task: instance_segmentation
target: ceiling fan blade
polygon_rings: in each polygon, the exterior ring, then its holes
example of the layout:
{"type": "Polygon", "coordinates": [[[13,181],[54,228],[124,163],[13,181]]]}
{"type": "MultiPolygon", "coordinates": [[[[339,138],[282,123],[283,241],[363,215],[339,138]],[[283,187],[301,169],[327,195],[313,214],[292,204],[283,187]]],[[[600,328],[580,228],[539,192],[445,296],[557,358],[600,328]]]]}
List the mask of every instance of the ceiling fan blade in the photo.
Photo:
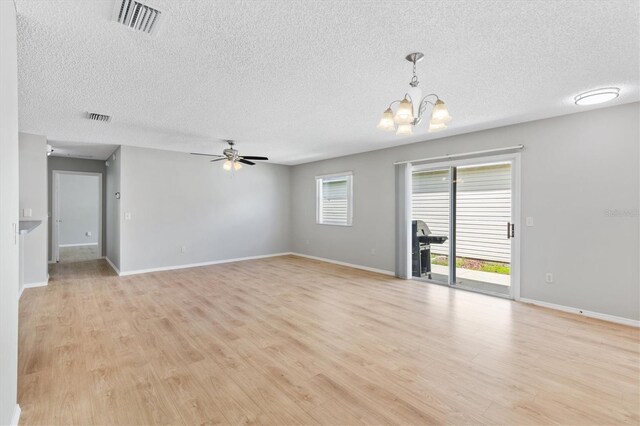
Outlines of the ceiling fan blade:
{"type": "Polygon", "coordinates": [[[268,160],[268,157],[260,156],[242,156],[243,159],[252,160],[268,160]]]}
{"type": "Polygon", "coordinates": [[[249,161],[243,158],[239,159],[237,161],[244,164],[251,165],[255,165],[256,163],[249,161]]]}
{"type": "Polygon", "coordinates": [[[208,156],[217,157],[221,157],[221,155],[206,154],[202,153],[189,153],[193,155],[208,156]]]}
{"type": "Polygon", "coordinates": [[[225,157],[221,157],[223,158],[217,158],[209,161],[212,162],[213,162],[225,160],[228,158],[225,157]]]}

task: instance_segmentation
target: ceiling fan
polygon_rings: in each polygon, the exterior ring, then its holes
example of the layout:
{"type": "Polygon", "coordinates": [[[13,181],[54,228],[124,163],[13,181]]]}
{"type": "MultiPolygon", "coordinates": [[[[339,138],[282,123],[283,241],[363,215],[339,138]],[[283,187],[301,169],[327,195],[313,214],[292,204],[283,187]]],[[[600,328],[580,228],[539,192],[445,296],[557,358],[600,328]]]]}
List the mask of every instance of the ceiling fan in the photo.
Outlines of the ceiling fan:
{"type": "Polygon", "coordinates": [[[235,143],[233,140],[224,140],[229,144],[229,148],[223,150],[223,155],[218,155],[199,153],[190,153],[196,155],[215,157],[211,162],[226,160],[223,166],[224,170],[232,170],[230,169],[238,170],[242,168],[242,164],[253,165],[257,164],[249,160],[256,160],[260,161],[264,160],[268,160],[268,158],[263,156],[240,156],[238,152],[234,147],[235,143]]]}

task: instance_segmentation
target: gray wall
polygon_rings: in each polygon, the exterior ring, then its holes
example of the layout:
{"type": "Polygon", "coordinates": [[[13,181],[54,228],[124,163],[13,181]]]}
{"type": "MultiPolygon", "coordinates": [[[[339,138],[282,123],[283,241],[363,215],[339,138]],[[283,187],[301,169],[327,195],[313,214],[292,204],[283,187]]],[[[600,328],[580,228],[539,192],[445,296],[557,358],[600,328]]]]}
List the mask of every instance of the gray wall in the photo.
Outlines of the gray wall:
{"type": "Polygon", "coordinates": [[[41,220],[42,224],[29,233],[22,236],[20,240],[22,245],[21,252],[23,256],[22,262],[24,270],[24,284],[36,284],[46,283],[48,279],[47,256],[47,242],[48,228],[47,213],[47,178],[46,167],[47,157],[46,153],[47,137],[20,132],[19,137],[19,212],[21,220],[41,220]],[[24,216],[24,209],[31,209],[31,217],[24,216]]]}
{"type": "Polygon", "coordinates": [[[14,3],[9,1],[0,1],[0,184],[0,425],[10,424],[17,407],[18,298],[18,246],[15,231],[18,222],[19,200],[18,107],[16,13],[14,3]]]}
{"type": "Polygon", "coordinates": [[[394,270],[395,179],[393,162],[521,144],[527,145],[522,154],[522,218],[533,216],[535,226],[521,228],[521,297],[638,320],[640,316],[639,227],[639,103],[629,104],[505,127],[296,166],[292,170],[292,250],[296,252],[390,271],[394,270]],[[315,225],[315,176],[344,171],[354,171],[354,217],[352,228],[315,225]],[[545,272],[553,272],[555,283],[545,284],[545,272]]]}
{"type": "Polygon", "coordinates": [[[59,174],[58,198],[59,202],[59,219],[61,220],[59,228],[59,245],[70,246],[77,245],[98,244],[100,228],[100,188],[101,184],[100,177],[95,175],[73,174],[59,174]]]}
{"type": "Polygon", "coordinates": [[[210,163],[207,158],[182,153],[122,146],[122,194],[120,215],[122,230],[122,272],[287,252],[290,246],[290,167],[268,164],[248,166],[238,172],[225,172],[221,163],[210,163]],[[126,213],[131,213],[131,220],[123,220],[126,213]],[[181,252],[183,245],[187,251],[181,252]]]}
{"type": "Polygon", "coordinates": [[[103,256],[107,251],[106,246],[107,242],[106,235],[107,230],[106,215],[106,170],[105,161],[99,160],[79,159],[62,157],[50,156],[47,161],[48,175],[48,201],[49,223],[48,243],[49,248],[48,257],[51,261],[52,247],[51,225],[52,199],[52,170],[70,171],[102,173],[102,192],[103,196],[102,205],[102,233],[103,237],[102,242],[102,250],[103,256]]]}
{"type": "Polygon", "coordinates": [[[102,239],[106,245],[106,257],[116,268],[121,269],[121,254],[120,215],[120,200],[116,199],[115,194],[121,191],[121,148],[118,148],[107,161],[105,185],[106,183],[105,198],[103,205],[106,209],[105,219],[103,223],[106,227],[105,238],[102,239]]]}

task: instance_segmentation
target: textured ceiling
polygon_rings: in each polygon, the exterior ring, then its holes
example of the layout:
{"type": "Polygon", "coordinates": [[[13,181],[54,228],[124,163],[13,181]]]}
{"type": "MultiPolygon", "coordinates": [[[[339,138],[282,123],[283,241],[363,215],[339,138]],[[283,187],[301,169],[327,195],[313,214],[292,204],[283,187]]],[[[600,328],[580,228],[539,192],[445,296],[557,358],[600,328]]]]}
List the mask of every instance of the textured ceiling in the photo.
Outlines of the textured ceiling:
{"type": "Polygon", "coordinates": [[[19,23],[20,131],[43,134],[56,141],[132,145],[182,151],[222,151],[222,138],[236,138],[240,152],[249,155],[268,155],[274,162],[288,164],[300,163],[589,109],[573,105],[572,97],[579,92],[603,86],[620,86],[621,97],[603,106],[639,101],[639,1],[362,1],[185,1],[155,0],[146,3],[163,11],[163,20],[155,37],[136,33],[110,20],[114,1],[42,1],[16,0],[19,23]],[[378,119],[390,101],[405,95],[412,69],[403,57],[414,50],[426,53],[417,70],[423,91],[437,93],[446,101],[454,120],[447,131],[428,135],[424,123],[412,137],[402,138],[375,129],[378,119]],[[113,115],[111,123],[93,123],[83,116],[88,111],[113,115]]]}

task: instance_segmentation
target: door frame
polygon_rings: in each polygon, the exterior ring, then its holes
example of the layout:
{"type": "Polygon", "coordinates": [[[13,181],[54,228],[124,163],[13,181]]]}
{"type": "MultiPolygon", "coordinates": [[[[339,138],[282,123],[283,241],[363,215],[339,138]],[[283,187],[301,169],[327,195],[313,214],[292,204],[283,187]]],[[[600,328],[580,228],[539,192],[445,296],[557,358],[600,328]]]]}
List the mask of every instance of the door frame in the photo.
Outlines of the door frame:
{"type": "Polygon", "coordinates": [[[98,231],[98,258],[102,258],[104,254],[102,250],[103,212],[103,191],[102,184],[103,174],[99,172],[86,172],[62,170],[52,170],[52,222],[51,226],[52,234],[52,239],[51,256],[53,262],[59,262],[59,229],[58,222],[60,213],[59,209],[60,175],[80,175],[97,176],[99,189],[98,194],[99,198],[98,231]]]}
{"type": "MultiPolygon", "coordinates": [[[[521,260],[521,237],[522,233],[521,210],[521,153],[517,152],[513,153],[488,156],[479,156],[467,158],[417,164],[411,164],[411,169],[407,176],[410,181],[406,183],[412,194],[412,173],[418,171],[423,171],[449,168],[476,164],[481,165],[496,162],[511,162],[512,166],[511,174],[512,180],[512,216],[515,227],[515,237],[511,239],[511,274],[510,293],[509,298],[515,300],[520,300],[521,260]]],[[[406,212],[407,215],[406,220],[411,223],[412,208],[410,205],[406,212]]],[[[447,285],[452,288],[462,289],[463,288],[447,285]]],[[[438,284],[443,284],[430,280],[426,280],[438,284]]],[[[409,204],[413,196],[409,196],[409,204]]],[[[411,255],[409,250],[408,257],[411,255]]]]}

